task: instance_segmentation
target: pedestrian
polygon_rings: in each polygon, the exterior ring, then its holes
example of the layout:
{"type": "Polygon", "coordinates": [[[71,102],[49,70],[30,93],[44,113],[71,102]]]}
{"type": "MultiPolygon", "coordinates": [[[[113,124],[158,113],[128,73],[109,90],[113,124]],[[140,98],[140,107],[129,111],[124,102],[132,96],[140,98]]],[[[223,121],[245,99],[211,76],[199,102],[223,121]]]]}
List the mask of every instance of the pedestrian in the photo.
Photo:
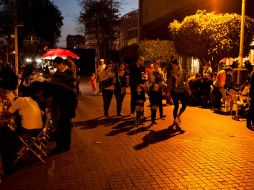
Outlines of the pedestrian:
{"type": "Polygon", "coordinates": [[[162,118],[166,117],[163,113],[163,102],[162,104],[163,98],[162,93],[163,95],[163,89],[165,88],[166,84],[166,79],[164,74],[161,68],[160,60],[155,60],[155,62],[153,64],[154,67],[153,70],[151,70],[148,76],[149,85],[150,87],[154,85],[154,84],[158,84],[160,89],[159,88],[159,93],[160,91],[161,95],[157,97],[161,99],[157,100],[160,102],[159,107],[160,118],[162,118]]]}
{"type": "Polygon", "coordinates": [[[135,100],[134,95],[135,97],[137,87],[139,84],[143,84],[143,76],[145,75],[146,71],[145,67],[144,66],[144,62],[145,60],[143,56],[139,56],[137,61],[136,64],[130,65],[129,69],[130,75],[129,74],[130,79],[130,83],[131,97],[131,115],[134,116],[135,108],[135,100]]]}
{"type": "Polygon", "coordinates": [[[226,91],[225,87],[227,87],[229,83],[227,83],[227,75],[232,75],[232,68],[230,67],[226,67],[218,72],[214,83],[213,84],[213,89],[212,93],[213,99],[212,105],[213,103],[213,108],[215,111],[219,111],[221,107],[221,100],[222,98],[224,102],[226,99],[226,91]]]}
{"type": "Polygon", "coordinates": [[[51,109],[52,118],[53,124],[56,129],[56,147],[50,151],[50,154],[55,154],[68,151],[70,150],[71,138],[72,118],[74,118],[78,102],[76,92],[71,88],[66,85],[59,83],[50,82],[44,81],[46,82],[35,82],[31,84],[31,88],[34,95],[33,95],[37,100],[41,108],[44,109],[47,107],[51,109]]]}
{"type": "Polygon", "coordinates": [[[70,68],[73,73],[73,75],[75,79],[75,88],[77,95],[80,95],[81,94],[79,84],[80,86],[80,69],[77,65],[72,58],[73,57],[68,56],[67,59],[67,64],[69,68],[70,68]]]}
{"type": "Polygon", "coordinates": [[[118,116],[122,116],[122,112],[121,114],[122,108],[122,104],[126,93],[126,89],[129,83],[129,77],[125,71],[125,66],[122,62],[121,64],[119,64],[117,71],[115,74],[116,80],[115,86],[115,90],[114,92],[116,100],[117,108],[117,114],[118,116]]]}
{"type": "Polygon", "coordinates": [[[143,85],[139,84],[140,85],[137,85],[133,98],[133,100],[135,104],[134,103],[134,108],[136,112],[137,125],[138,124],[140,124],[141,120],[144,119],[144,104],[146,100],[145,93],[143,85]]]}
{"type": "Polygon", "coordinates": [[[96,77],[95,73],[92,73],[92,74],[89,79],[89,82],[91,86],[93,94],[96,94],[97,92],[97,86],[96,88],[97,84],[96,86],[97,81],[97,77],[96,77]]]}
{"type": "Polygon", "coordinates": [[[149,89],[149,97],[151,113],[151,125],[156,124],[158,124],[155,121],[156,117],[156,113],[160,106],[161,105],[162,93],[160,86],[156,83],[153,83],[151,87],[149,89]]]}
{"type": "Polygon", "coordinates": [[[173,112],[174,122],[173,120],[173,125],[176,125],[176,129],[181,131],[180,125],[181,121],[181,117],[187,106],[188,98],[191,94],[188,83],[188,79],[186,73],[179,65],[178,61],[176,60],[175,59],[172,63],[172,70],[169,77],[168,86],[168,92],[172,95],[170,95],[172,98],[174,106],[173,112]],[[182,106],[179,111],[179,101],[181,102],[182,106]]]}
{"type": "Polygon", "coordinates": [[[247,117],[247,128],[252,129],[250,130],[254,130],[253,126],[254,128],[254,72],[253,70],[250,76],[250,87],[249,94],[250,98],[249,102],[250,100],[249,105],[250,105],[247,117]]]}
{"type": "Polygon", "coordinates": [[[108,113],[111,101],[113,96],[114,90],[114,85],[116,81],[115,77],[115,73],[112,71],[112,67],[113,67],[112,63],[109,63],[106,67],[102,72],[100,76],[100,83],[102,91],[103,100],[104,114],[105,117],[109,117],[109,113],[108,113]]]}
{"type": "Polygon", "coordinates": [[[106,67],[105,60],[104,59],[100,59],[98,67],[97,66],[96,71],[97,79],[99,83],[99,91],[100,95],[102,92],[101,81],[100,83],[101,79],[101,75],[103,71],[103,69],[104,71],[106,67]]]}
{"type": "Polygon", "coordinates": [[[76,81],[75,76],[73,72],[67,65],[65,61],[60,57],[56,57],[53,61],[57,69],[57,70],[54,74],[52,78],[52,82],[58,83],[62,83],[62,84],[66,85],[74,90],[76,86],[75,85],[76,81]]]}

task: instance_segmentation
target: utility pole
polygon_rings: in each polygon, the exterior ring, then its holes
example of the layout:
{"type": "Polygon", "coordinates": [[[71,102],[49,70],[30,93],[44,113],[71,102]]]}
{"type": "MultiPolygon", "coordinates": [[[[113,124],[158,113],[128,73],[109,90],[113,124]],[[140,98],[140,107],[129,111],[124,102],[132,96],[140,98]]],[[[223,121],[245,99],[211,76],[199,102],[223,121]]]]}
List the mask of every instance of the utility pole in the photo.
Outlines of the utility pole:
{"type": "Polygon", "coordinates": [[[19,64],[18,60],[19,62],[18,55],[19,55],[18,48],[18,32],[17,17],[17,8],[16,1],[14,0],[14,28],[15,44],[15,71],[17,75],[18,73],[19,64]]]}
{"type": "Polygon", "coordinates": [[[245,8],[246,0],[242,0],[242,6],[241,21],[240,39],[239,57],[238,64],[238,68],[239,66],[238,70],[237,83],[240,84],[240,74],[241,68],[243,64],[243,56],[244,40],[244,30],[245,14],[245,8]]]}

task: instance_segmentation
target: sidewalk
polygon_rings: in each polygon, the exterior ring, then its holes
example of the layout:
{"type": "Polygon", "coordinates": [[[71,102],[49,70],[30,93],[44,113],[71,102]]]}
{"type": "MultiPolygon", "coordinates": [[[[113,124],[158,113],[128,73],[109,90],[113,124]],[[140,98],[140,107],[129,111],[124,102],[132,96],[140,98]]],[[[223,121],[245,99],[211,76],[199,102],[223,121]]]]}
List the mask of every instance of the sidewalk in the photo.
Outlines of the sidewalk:
{"type": "MultiPolygon", "coordinates": [[[[182,118],[182,128],[185,132],[183,134],[168,128],[172,123],[172,114],[173,106],[165,106],[164,111],[167,116],[165,120],[157,120],[158,125],[150,126],[149,118],[145,124],[137,129],[133,120],[128,115],[120,118],[115,116],[115,100],[113,99],[110,111],[110,119],[102,117],[102,97],[91,95],[88,83],[82,83],[77,116],[74,121],[71,151],[50,157],[45,165],[39,162],[24,164],[16,170],[13,175],[3,179],[0,185],[0,190],[53,190],[114,189],[229,189],[254,189],[254,158],[253,154],[254,148],[254,132],[247,129],[245,120],[236,121],[230,116],[215,114],[209,109],[203,109],[195,107],[188,107],[182,118]]],[[[124,103],[123,114],[129,114],[129,104],[130,94],[127,94],[124,103]]],[[[146,115],[150,115],[149,107],[146,107],[146,115]]]]}

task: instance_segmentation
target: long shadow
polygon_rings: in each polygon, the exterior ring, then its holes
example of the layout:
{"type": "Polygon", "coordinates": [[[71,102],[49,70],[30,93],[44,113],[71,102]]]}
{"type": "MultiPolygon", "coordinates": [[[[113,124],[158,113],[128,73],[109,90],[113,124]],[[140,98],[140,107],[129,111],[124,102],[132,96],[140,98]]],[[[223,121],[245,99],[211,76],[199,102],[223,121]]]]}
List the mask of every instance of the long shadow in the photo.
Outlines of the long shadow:
{"type": "Polygon", "coordinates": [[[110,131],[107,135],[106,133],[106,136],[112,136],[122,133],[127,132],[133,128],[135,127],[135,121],[132,119],[128,119],[130,120],[127,120],[117,124],[117,125],[112,128],[114,130],[110,131]]]}
{"type": "MultiPolygon", "coordinates": [[[[131,135],[135,135],[142,132],[149,131],[149,127],[150,128],[153,126],[151,125],[147,125],[149,126],[144,126],[135,128],[135,130],[129,131],[127,134],[131,136],[131,135]]],[[[151,129],[150,131],[152,131],[151,129]]]]}
{"type": "Polygon", "coordinates": [[[140,150],[147,147],[151,144],[154,144],[158,142],[166,140],[180,134],[183,134],[185,131],[179,128],[180,129],[173,129],[173,125],[172,125],[165,129],[158,131],[151,130],[150,133],[149,133],[143,137],[143,142],[134,146],[135,151],[136,150],[140,150]]]}
{"type": "Polygon", "coordinates": [[[96,118],[84,121],[81,121],[73,122],[73,127],[82,127],[79,129],[90,129],[95,128],[100,125],[103,125],[107,127],[108,126],[110,126],[122,120],[121,118],[115,117],[111,117],[107,118],[103,117],[98,117],[96,118]]]}

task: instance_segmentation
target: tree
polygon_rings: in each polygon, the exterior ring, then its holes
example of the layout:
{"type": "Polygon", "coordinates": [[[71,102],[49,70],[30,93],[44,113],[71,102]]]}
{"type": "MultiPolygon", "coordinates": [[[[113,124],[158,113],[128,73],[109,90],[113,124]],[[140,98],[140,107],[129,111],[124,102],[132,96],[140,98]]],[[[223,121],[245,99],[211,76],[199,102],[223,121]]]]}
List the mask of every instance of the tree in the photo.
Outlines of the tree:
{"type": "Polygon", "coordinates": [[[145,57],[146,62],[149,63],[155,62],[153,61],[156,59],[160,59],[161,62],[165,62],[166,63],[170,60],[172,56],[177,57],[176,51],[175,50],[174,45],[172,41],[164,40],[144,40],[146,41],[141,41],[139,45],[139,54],[145,57]]]}
{"type": "MultiPolygon", "coordinates": [[[[222,58],[229,57],[238,57],[239,51],[240,32],[241,16],[236,14],[222,14],[208,13],[205,11],[197,11],[196,15],[186,16],[182,22],[175,21],[169,24],[170,31],[172,32],[174,44],[178,53],[188,56],[192,56],[197,58],[204,62],[210,61],[215,69],[218,63],[222,58]]],[[[250,49],[250,45],[253,40],[254,30],[254,20],[246,16],[244,28],[245,28],[244,43],[244,56],[248,56],[250,49]]]]}
{"type": "Polygon", "coordinates": [[[14,25],[16,17],[16,24],[22,25],[19,30],[19,46],[20,50],[27,51],[29,48],[35,56],[39,50],[42,50],[44,46],[54,47],[58,39],[61,35],[61,27],[63,24],[63,18],[60,11],[58,9],[50,0],[11,0],[2,0],[3,5],[0,11],[0,18],[1,22],[0,26],[1,30],[0,35],[11,36],[13,32],[14,25]]]}
{"type": "Polygon", "coordinates": [[[110,0],[82,0],[81,2],[82,10],[80,14],[79,20],[82,25],[83,23],[85,30],[85,36],[94,37],[96,40],[98,45],[100,46],[99,49],[98,55],[100,56],[104,56],[105,58],[106,50],[107,49],[111,50],[112,45],[113,41],[117,38],[118,34],[117,33],[117,28],[119,21],[119,3],[118,1],[110,0]]]}

